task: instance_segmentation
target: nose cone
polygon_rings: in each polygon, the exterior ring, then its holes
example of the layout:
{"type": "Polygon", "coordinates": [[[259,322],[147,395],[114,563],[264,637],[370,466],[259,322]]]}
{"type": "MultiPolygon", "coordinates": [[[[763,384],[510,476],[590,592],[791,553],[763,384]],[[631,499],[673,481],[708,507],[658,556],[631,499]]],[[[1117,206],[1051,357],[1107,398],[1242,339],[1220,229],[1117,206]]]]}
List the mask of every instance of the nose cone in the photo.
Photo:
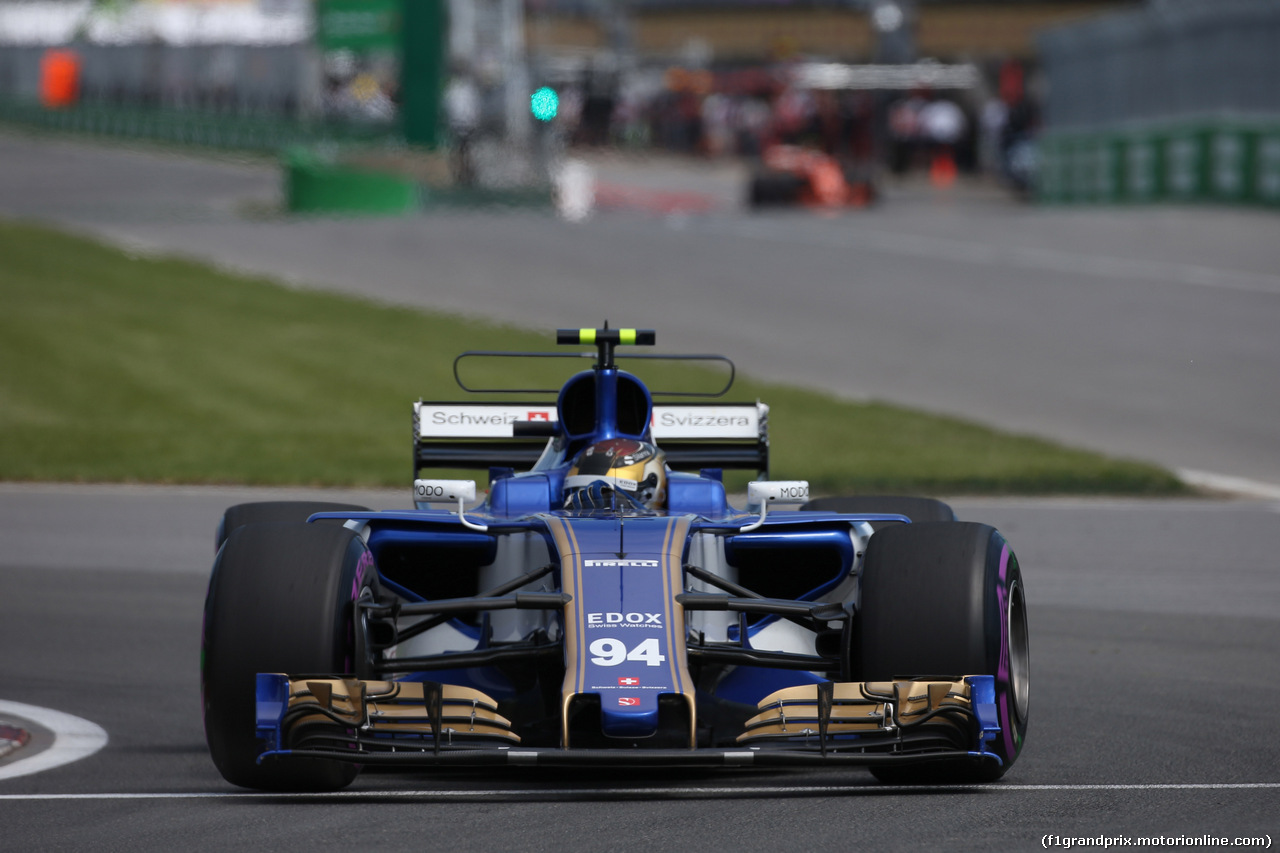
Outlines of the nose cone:
{"type": "Polygon", "coordinates": [[[602,730],[606,736],[618,738],[647,738],[656,734],[659,726],[658,694],[653,691],[647,696],[638,691],[623,688],[616,697],[611,695],[601,697],[602,721],[602,730]]]}

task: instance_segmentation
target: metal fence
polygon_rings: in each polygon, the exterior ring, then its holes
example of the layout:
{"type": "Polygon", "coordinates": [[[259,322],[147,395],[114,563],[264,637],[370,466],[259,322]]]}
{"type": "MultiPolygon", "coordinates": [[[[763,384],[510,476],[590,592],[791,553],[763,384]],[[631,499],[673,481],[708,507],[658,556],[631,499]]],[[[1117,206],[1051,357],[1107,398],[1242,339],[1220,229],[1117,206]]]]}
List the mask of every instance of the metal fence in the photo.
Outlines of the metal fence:
{"type": "Polygon", "coordinates": [[[1280,118],[1280,3],[1275,0],[1163,0],[1132,12],[1112,14],[1044,32],[1038,42],[1048,86],[1044,108],[1046,127],[1054,131],[1112,128],[1139,123],[1219,116],[1280,118]]]}
{"type": "Polygon", "coordinates": [[[1280,207],[1280,3],[1275,0],[1161,0],[1134,12],[1112,15],[1050,31],[1041,37],[1040,46],[1048,89],[1044,106],[1045,132],[1040,141],[1037,192],[1042,200],[1053,202],[1219,202],[1280,207]]]}
{"type": "Polygon", "coordinates": [[[398,145],[403,143],[396,135],[381,126],[322,120],[303,120],[262,115],[242,115],[191,110],[164,110],[133,107],[82,105],[60,109],[47,109],[36,103],[0,100],[0,121],[38,129],[94,136],[149,140],[158,142],[233,150],[277,152],[290,146],[315,144],[398,145]]]}
{"type": "MultiPolygon", "coordinates": [[[[106,45],[84,43],[71,46],[80,60],[80,102],[87,105],[182,110],[282,117],[314,116],[321,110],[320,76],[315,51],[308,45],[174,45],[162,44],[106,45]]],[[[0,49],[0,99],[18,103],[36,103],[39,97],[40,66],[47,47],[2,45],[0,49]]]]}

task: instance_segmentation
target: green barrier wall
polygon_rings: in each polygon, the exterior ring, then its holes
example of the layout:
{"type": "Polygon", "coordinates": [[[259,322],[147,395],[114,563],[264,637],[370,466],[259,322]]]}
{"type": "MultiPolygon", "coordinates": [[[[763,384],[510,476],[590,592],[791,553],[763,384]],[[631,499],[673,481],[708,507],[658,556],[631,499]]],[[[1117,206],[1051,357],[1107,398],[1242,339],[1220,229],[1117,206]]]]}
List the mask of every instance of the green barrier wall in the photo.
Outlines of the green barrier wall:
{"type": "Polygon", "coordinates": [[[1251,128],[1227,126],[1211,130],[1207,135],[1208,177],[1208,195],[1216,201],[1235,203],[1252,201],[1252,189],[1255,183],[1257,133],[1251,128]]]}
{"type": "Polygon", "coordinates": [[[345,163],[339,159],[326,157],[313,150],[300,148],[288,151],[283,159],[287,208],[291,213],[314,214],[406,214],[422,209],[443,208],[550,208],[552,203],[550,187],[523,187],[501,188],[434,186],[419,181],[390,167],[376,168],[345,163]]]}
{"type": "Polygon", "coordinates": [[[1135,134],[1128,137],[1121,137],[1124,165],[1124,174],[1121,192],[1121,199],[1140,203],[1156,201],[1163,194],[1164,150],[1158,138],[1152,134],[1135,134]]]}
{"type": "Polygon", "coordinates": [[[1253,152],[1254,178],[1251,189],[1255,200],[1260,203],[1280,207],[1280,127],[1267,132],[1261,132],[1256,135],[1253,152]]]}
{"type": "Polygon", "coordinates": [[[285,191],[287,208],[292,213],[326,214],[331,213],[356,214],[400,214],[417,210],[420,205],[420,192],[417,183],[403,176],[326,161],[305,150],[290,150],[284,157],[285,191]]]}
{"type": "Polygon", "coordinates": [[[1200,121],[1088,133],[1047,133],[1041,140],[1037,196],[1043,203],[1206,203],[1247,204],[1280,207],[1280,123],[1271,124],[1221,121],[1200,121]]]}

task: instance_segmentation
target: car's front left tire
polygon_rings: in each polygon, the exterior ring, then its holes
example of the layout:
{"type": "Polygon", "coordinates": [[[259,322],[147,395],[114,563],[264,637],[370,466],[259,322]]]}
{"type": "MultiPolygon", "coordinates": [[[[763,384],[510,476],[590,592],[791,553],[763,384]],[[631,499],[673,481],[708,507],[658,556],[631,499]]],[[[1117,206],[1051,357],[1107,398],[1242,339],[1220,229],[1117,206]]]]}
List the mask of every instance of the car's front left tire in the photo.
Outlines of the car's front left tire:
{"type": "Polygon", "coordinates": [[[247,788],[288,791],[325,791],[343,788],[355,778],[359,767],[343,761],[296,759],[257,761],[264,744],[256,736],[256,674],[266,672],[293,674],[348,674],[356,671],[352,604],[363,595],[376,595],[378,582],[372,555],[359,535],[343,527],[287,523],[264,523],[240,526],[232,530],[216,557],[206,599],[202,637],[201,685],[206,737],[214,763],[227,782],[247,788]]]}
{"type": "MultiPolygon", "coordinates": [[[[853,496],[832,496],[815,498],[800,508],[806,511],[819,511],[858,514],[871,513],[903,515],[913,522],[956,521],[955,513],[949,505],[938,499],[923,497],[891,495],[857,495],[853,496]]],[[[874,529],[895,525],[898,522],[871,522],[874,529]]]]}

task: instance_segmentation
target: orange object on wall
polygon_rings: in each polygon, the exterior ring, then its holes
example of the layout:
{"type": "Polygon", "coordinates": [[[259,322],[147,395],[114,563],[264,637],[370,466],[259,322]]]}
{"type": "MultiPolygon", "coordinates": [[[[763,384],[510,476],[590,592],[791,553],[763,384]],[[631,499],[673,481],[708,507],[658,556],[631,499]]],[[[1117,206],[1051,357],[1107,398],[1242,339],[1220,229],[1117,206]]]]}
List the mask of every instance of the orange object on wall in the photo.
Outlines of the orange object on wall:
{"type": "Polygon", "coordinates": [[[80,72],[80,59],[74,51],[63,49],[49,49],[42,57],[40,67],[40,99],[43,106],[50,109],[55,109],[71,106],[76,102],[78,95],[80,72]]]}

